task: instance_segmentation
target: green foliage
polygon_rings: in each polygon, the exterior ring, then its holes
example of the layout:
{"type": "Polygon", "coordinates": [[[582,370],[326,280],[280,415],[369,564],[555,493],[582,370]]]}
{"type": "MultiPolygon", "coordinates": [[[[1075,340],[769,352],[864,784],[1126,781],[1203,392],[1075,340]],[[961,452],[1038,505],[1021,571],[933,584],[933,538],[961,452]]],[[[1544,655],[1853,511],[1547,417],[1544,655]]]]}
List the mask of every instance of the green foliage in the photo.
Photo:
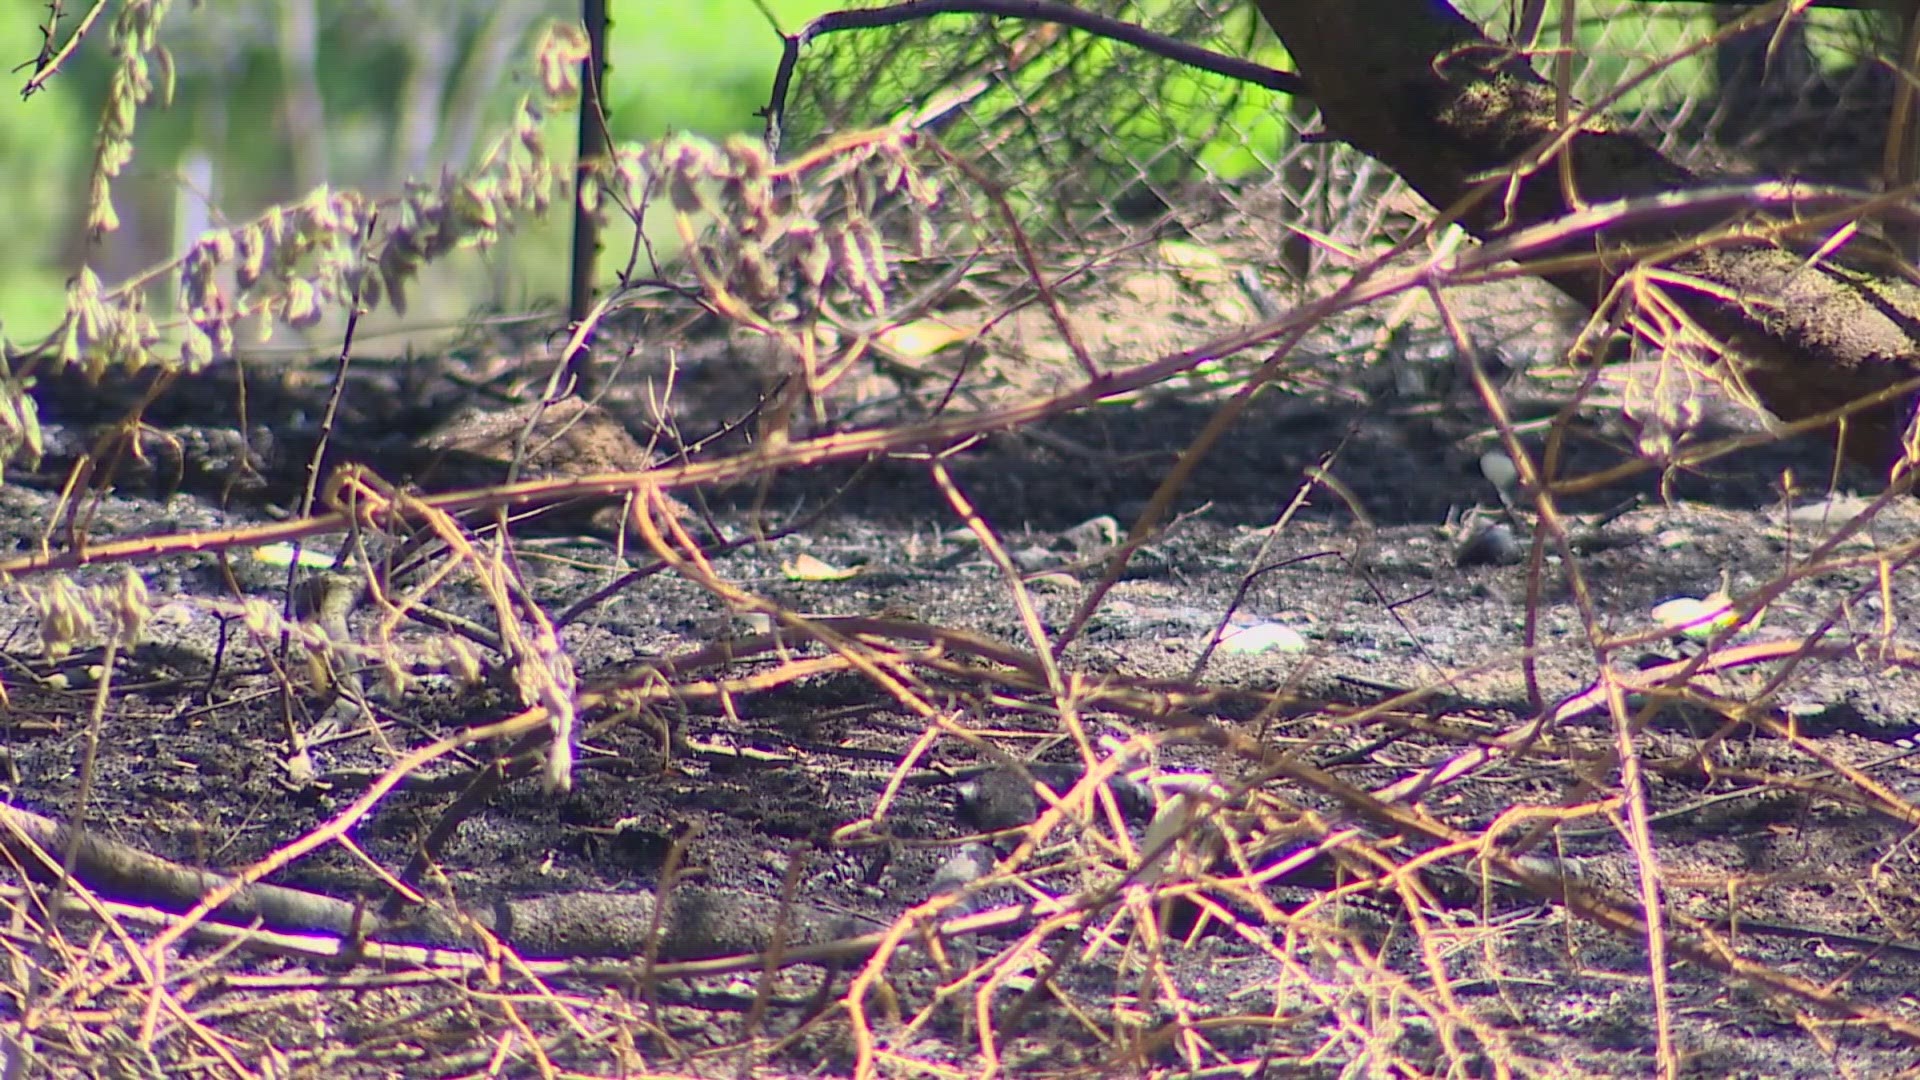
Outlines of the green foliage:
{"type": "MultiPolygon", "coordinates": [[[[803,56],[788,114],[788,150],[803,147],[822,134],[842,132],[916,113],[929,117],[941,142],[994,176],[1021,220],[1070,223],[1095,220],[1150,188],[1165,193],[1191,181],[1234,181],[1270,170],[1290,149],[1293,126],[1281,95],[1152,55],[1082,30],[1049,27],[1022,20],[953,14],[873,31],[850,31],[817,40],[803,56]]],[[[1162,0],[1136,5],[1103,0],[1084,8],[1139,25],[1173,40],[1283,68],[1287,57],[1250,4],[1162,0]]]]}
{"type": "MultiPolygon", "coordinates": [[[[1123,141],[1116,151],[1130,161],[1153,162],[1168,145],[1190,148],[1192,158],[1210,178],[1231,182],[1263,172],[1279,161],[1292,142],[1292,130],[1283,114],[1287,102],[1281,95],[1225,77],[1169,63],[1164,78],[1142,97],[1145,109],[1128,99],[1116,100],[1110,122],[1123,141]]],[[[1277,69],[1289,66],[1285,51],[1269,34],[1253,32],[1260,25],[1256,11],[1249,5],[1228,19],[1222,37],[1257,42],[1239,55],[1277,69]]],[[[1189,178],[1172,174],[1172,165],[1163,163],[1149,173],[1156,182],[1170,183],[1189,178]]],[[[1105,50],[1131,48],[1100,42],[1105,50]]]]}
{"type": "MultiPolygon", "coordinates": [[[[367,313],[383,303],[403,311],[406,283],[425,266],[460,248],[492,246],[512,224],[545,210],[572,170],[547,154],[544,131],[547,112],[574,104],[586,41],[578,26],[558,23],[547,30],[535,50],[536,88],[522,98],[507,132],[469,171],[444,171],[435,184],[410,180],[402,197],[388,199],[323,186],[298,203],[271,206],[254,220],[206,232],[182,256],[111,286],[87,265],[69,283],[65,318],[43,347],[10,359],[0,384],[0,462],[18,452],[30,458],[39,450],[30,375],[42,363],[79,367],[95,379],[108,370],[197,369],[218,355],[231,355],[243,326],[264,340],[279,326],[310,327],[331,309],[367,313]]],[[[169,79],[172,61],[154,34],[159,8],[135,3],[123,9],[106,36],[115,67],[100,119],[86,205],[89,232],[99,236],[117,228],[111,183],[132,159],[132,136],[142,108],[169,79]]]]}
{"type": "MultiPolygon", "coordinates": [[[[275,203],[306,205],[315,181],[303,178],[289,146],[304,140],[317,145],[322,175],[341,189],[363,186],[377,196],[403,195],[395,221],[424,248],[406,255],[396,246],[379,278],[400,280],[435,244],[434,207],[464,200],[470,212],[491,197],[402,184],[475,159],[479,132],[516,124],[514,68],[535,10],[574,12],[573,0],[482,3],[478,0],[318,0],[309,57],[287,54],[289,4],[266,0],[195,4],[126,0],[109,6],[87,42],[32,101],[0,94],[0,150],[10,193],[0,212],[13,257],[0,264],[0,329],[13,341],[40,341],[67,309],[67,280],[85,256],[99,269],[72,284],[76,306],[110,294],[134,265],[156,261],[195,239],[170,232],[183,164],[204,159],[216,182],[210,192],[186,184],[185,205],[205,194],[217,232],[275,203]],[[291,104],[306,90],[319,105],[318,133],[289,131],[291,104]],[[78,239],[85,223],[105,230],[124,217],[129,225],[110,245],[88,249],[78,239]]],[[[1076,33],[970,103],[938,135],[957,149],[1003,144],[1028,105],[1040,105],[1053,160],[1088,162],[1078,190],[1107,197],[1140,178],[1172,184],[1199,170],[1218,180],[1256,175],[1285,153],[1290,129],[1277,96],[1168,63],[1140,64],[1128,48],[1076,33]],[[1152,73],[1135,81],[1111,77],[1118,70],[1152,73]]],[[[757,131],[781,44],[754,0],[701,0],[680,4],[614,0],[610,90],[615,137],[636,140],[671,130],[715,135],[757,131]]],[[[1029,24],[949,15],[908,37],[895,30],[834,35],[808,48],[801,79],[863,100],[861,115],[835,115],[828,131],[881,121],[916,103],[917,84],[985,59],[983,25],[1007,41],[1029,24]]],[[[1710,21],[1702,6],[1646,3],[1614,8],[1579,25],[1583,95],[1600,94],[1702,34],[1710,21]]],[[[498,280],[533,281],[528,303],[559,288],[563,228],[522,240],[498,280]]],[[[1282,67],[1285,59],[1248,6],[1227,5],[1224,24],[1206,23],[1207,45],[1282,67]]],[[[1823,67],[1857,62],[1864,34],[1858,14],[1815,10],[1813,44],[1823,67]]],[[[1711,55],[1703,51],[1631,92],[1622,110],[1673,100],[1709,84],[1711,55]]],[[[0,0],[0,45],[20,63],[39,51],[43,0],[0,0]]],[[[1000,160],[982,162],[1021,199],[1051,199],[1044,186],[1016,173],[1043,160],[1015,146],[1000,160]]],[[[138,353],[160,335],[140,322],[172,319],[171,298],[153,293],[154,310],[102,336],[138,353]]],[[[1142,0],[1119,13],[1155,25],[1196,16],[1190,0],[1142,0]]],[[[784,31],[841,4],[833,0],[769,0],[784,31]]],[[[1464,0],[1462,10],[1499,33],[1515,0],[1464,0]]],[[[542,137],[571,139],[571,116],[541,119],[542,137]]],[[[1558,4],[1547,13],[1542,48],[1557,42],[1558,4]]],[[[627,257],[620,237],[609,236],[608,266],[627,257]]],[[[1604,7],[1582,0],[1583,16],[1604,7]]]]}
{"type": "MultiPolygon", "coordinates": [[[[765,106],[781,51],[781,41],[752,0],[711,0],[663,5],[655,0],[615,0],[609,5],[612,21],[610,95],[612,130],[617,139],[645,139],[676,131],[718,136],[757,129],[762,123],[754,113],[765,106]]],[[[813,17],[845,5],[823,0],[768,0],[782,30],[791,33],[813,17]]]]}
{"type": "MultiPolygon", "coordinates": [[[[1717,29],[1712,8],[1705,4],[1579,0],[1555,0],[1547,5],[1537,42],[1536,69],[1551,77],[1551,53],[1560,46],[1562,13],[1566,2],[1575,3],[1576,96],[1589,104],[1624,88],[1610,108],[1629,117],[1643,110],[1671,109],[1678,102],[1696,99],[1713,89],[1715,56],[1711,48],[1696,48],[1717,29]]],[[[1874,17],[1863,12],[1821,7],[1799,13],[1816,63],[1831,74],[1858,64],[1873,53],[1877,27],[1874,17]]],[[[1518,0],[1456,0],[1457,9],[1498,36],[1504,34],[1518,0]]]]}
{"type": "MultiPolygon", "coordinates": [[[[9,258],[0,261],[0,322],[9,338],[41,336],[56,326],[63,308],[61,283],[66,275],[56,268],[68,229],[75,224],[71,185],[93,126],[78,94],[58,84],[26,101],[16,92],[0,93],[0,157],[7,180],[7,197],[0,201],[0,234],[8,238],[9,258]]],[[[41,0],[0,0],[0,54],[10,58],[9,66],[32,58],[41,45],[35,22],[45,14],[41,0]]],[[[16,76],[15,91],[25,76],[16,76]]]]}

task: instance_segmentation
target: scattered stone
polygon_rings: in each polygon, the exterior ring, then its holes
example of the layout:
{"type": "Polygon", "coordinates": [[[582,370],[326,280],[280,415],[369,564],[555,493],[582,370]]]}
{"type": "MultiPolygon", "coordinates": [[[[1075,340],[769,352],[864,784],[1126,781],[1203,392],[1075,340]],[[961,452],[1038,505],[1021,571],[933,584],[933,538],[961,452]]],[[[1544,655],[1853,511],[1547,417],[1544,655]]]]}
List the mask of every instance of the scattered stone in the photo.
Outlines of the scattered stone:
{"type": "Polygon", "coordinates": [[[1658,604],[1651,611],[1652,618],[1660,624],[1676,631],[1681,636],[1690,640],[1706,640],[1735,623],[1738,617],[1726,596],[1717,594],[1706,598],[1677,597],[1658,604]]]}
{"type": "Polygon", "coordinates": [[[1274,622],[1263,621],[1243,626],[1229,626],[1219,639],[1218,652],[1231,655],[1250,655],[1271,652],[1292,654],[1304,652],[1309,647],[1306,639],[1296,631],[1274,622]]]}
{"type": "Polygon", "coordinates": [[[1524,553],[1510,526],[1504,523],[1495,523],[1480,528],[1455,550],[1454,561],[1457,567],[1513,565],[1524,559],[1524,553]]]}
{"type": "Polygon", "coordinates": [[[997,853],[986,844],[975,842],[964,845],[942,864],[931,879],[928,890],[928,898],[957,893],[992,870],[997,860],[997,853]]]}
{"type": "Polygon", "coordinates": [[[1062,534],[1062,540],[1076,554],[1087,556],[1109,549],[1118,544],[1124,534],[1116,518],[1110,515],[1099,515],[1073,527],[1062,534]]]}
{"type": "Polygon", "coordinates": [[[1009,552],[1009,557],[1016,568],[1025,574],[1051,569],[1058,566],[1061,560],[1058,554],[1035,544],[1009,552]]]}
{"type": "Polygon", "coordinates": [[[1030,782],[1015,769],[1002,767],[993,769],[960,785],[957,790],[958,800],[957,813],[961,823],[984,833],[1020,828],[1032,823],[1038,815],[1038,801],[1030,782]]]}

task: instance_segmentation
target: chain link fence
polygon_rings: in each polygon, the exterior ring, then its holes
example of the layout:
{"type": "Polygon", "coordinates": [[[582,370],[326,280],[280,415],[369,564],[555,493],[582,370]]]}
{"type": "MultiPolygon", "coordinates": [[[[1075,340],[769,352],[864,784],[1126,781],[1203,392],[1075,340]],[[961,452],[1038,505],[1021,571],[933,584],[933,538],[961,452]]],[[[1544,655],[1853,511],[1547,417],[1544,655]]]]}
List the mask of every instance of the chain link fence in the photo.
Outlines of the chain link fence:
{"type": "MultiPolygon", "coordinates": [[[[1346,148],[1315,141],[1317,117],[1309,102],[1192,68],[1054,24],[947,14],[895,27],[830,35],[809,46],[796,75],[786,142],[790,151],[829,133],[910,117],[1019,195],[1038,238],[1070,246],[1133,236],[1171,223],[1193,231],[1224,216],[1282,217],[1329,238],[1356,242],[1380,227],[1376,205],[1394,203],[1394,183],[1346,148]]],[[[1864,11],[1812,9],[1783,26],[1765,25],[1700,49],[1721,28],[1752,13],[1750,6],[1637,0],[1580,0],[1573,4],[1573,93],[1584,102],[1612,99],[1611,111],[1682,161],[1702,167],[1859,181],[1876,171],[1895,80],[1884,55],[1888,27],[1864,11]]],[[[1285,54],[1250,4],[1228,0],[1164,6],[1099,0],[1080,6],[1216,52],[1285,67],[1285,54]]],[[[1522,32],[1515,0],[1468,0],[1457,6],[1498,41],[1522,32]]],[[[1562,4],[1549,4],[1532,43],[1542,71],[1550,73],[1565,30],[1562,4]]]]}
{"type": "MultiPolygon", "coordinates": [[[[1352,148],[1323,139],[1312,102],[1210,73],[1060,25],[971,15],[944,15],[883,29],[833,33],[813,41],[799,59],[784,121],[782,153],[790,158],[832,134],[901,120],[936,137],[969,170],[953,179],[938,213],[944,238],[917,277],[923,291],[958,257],[974,264],[963,285],[997,331],[991,352],[1025,361],[1067,358],[1033,299],[1005,226],[1011,217],[1060,285],[1088,347],[1115,361],[1139,361],[1265,317],[1342,275],[1325,272],[1383,252],[1431,213],[1391,172],[1352,148]]],[[[1495,40],[1530,43],[1538,70],[1552,78],[1560,56],[1569,56],[1575,99],[1602,106],[1685,165],[1727,175],[1783,175],[1864,185],[1878,177],[1895,77],[1886,57],[1898,30],[1865,11],[1810,9],[1786,24],[1756,22],[1753,7],[1653,0],[1573,0],[1548,4],[1530,28],[1518,0],[1463,0],[1457,7],[1495,40]]],[[[1145,27],[1170,39],[1285,70],[1289,61],[1252,4],[1230,0],[1168,5],[1092,0],[1082,9],[1145,27]]],[[[1503,291],[1511,317],[1482,340],[1535,337],[1545,289],[1503,291]]],[[[1386,355],[1377,334],[1369,350],[1362,333],[1319,344],[1326,350],[1386,355]]],[[[926,222],[877,210],[874,223],[898,238],[926,222]]],[[[1410,351],[1439,360],[1452,346],[1436,338],[1410,351]]],[[[1203,374],[1230,386],[1237,368],[1203,374]]],[[[1397,327],[1406,311],[1383,317],[1397,327]]]]}

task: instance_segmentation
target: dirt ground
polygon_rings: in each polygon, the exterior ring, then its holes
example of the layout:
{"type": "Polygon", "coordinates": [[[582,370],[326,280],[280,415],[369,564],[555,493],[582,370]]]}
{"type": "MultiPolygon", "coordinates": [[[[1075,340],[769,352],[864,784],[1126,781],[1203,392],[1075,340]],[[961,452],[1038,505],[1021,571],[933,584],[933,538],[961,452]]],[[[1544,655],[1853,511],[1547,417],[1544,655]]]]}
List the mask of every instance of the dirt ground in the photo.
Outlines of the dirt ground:
{"type": "MultiPolygon", "coordinates": [[[[710,902],[712,940],[664,934],[654,956],[608,956],[594,941],[645,939],[644,914],[618,906],[546,939],[501,918],[492,929],[538,969],[317,957],[259,942],[187,936],[158,991],[127,959],[164,924],[73,913],[47,932],[46,890],[12,894],[3,1013],[34,1016],[33,1060],[54,1075],[374,1075],[537,1074],[837,1075],[869,1060],[885,1075],[978,1075],[992,1052],[1007,1075],[1649,1075],[1657,1041],[1648,939],[1610,927],[1339,799],[1333,790],[1259,770],[1223,731],[1377,793],[1579,696],[1598,674],[1589,617],[1603,635],[1644,637],[1612,653],[1621,669],[1670,669],[1705,646],[1652,631],[1656,603],[1779,583],[1764,620],[1714,651],[1832,634],[1818,658],[1700,667],[1686,694],[1630,700],[1668,933],[1810,988],[1804,994],[1670,952],[1661,997],[1690,1076],[1893,1076],[1920,1060],[1915,1042],[1859,1010],[1918,1025],[1913,717],[1911,573],[1896,561],[1920,517],[1899,499],[1833,546],[1817,573],[1787,572],[1871,504],[1873,479],[1834,470],[1817,439],[1761,446],[1663,477],[1653,469],[1560,502],[1578,545],[1527,561],[1536,512],[1519,494],[1512,553],[1461,559],[1462,513],[1503,520],[1480,456],[1495,445],[1442,334],[1416,325],[1381,361],[1338,352],[1378,330],[1377,312],[1316,342],[1308,378],[1265,392],[1178,494],[1175,520],[1143,545],[1057,664],[1087,701],[1078,745],[1045,686],[950,637],[945,653],[862,674],[800,637],[755,653],[760,624],[682,572],[642,573],[576,613],[573,606],[653,560],[575,522],[533,522],[517,531],[516,571],[587,687],[645,685],[634,671],[666,671],[686,692],[583,713],[571,792],[546,791],[536,764],[463,798],[504,742],[449,749],[379,798],[346,835],[293,860],[270,881],[386,913],[392,876],[472,912],[543,898],[644,896],[671,878],[682,923],[710,902]],[[1200,873],[1209,919],[1162,880],[1164,910],[1121,879],[1110,817],[1090,801],[1080,747],[1133,746],[1141,773],[1112,806],[1136,846],[1176,787],[1149,775],[1211,773],[1234,849],[1200,873]],[[977,936],[908,934],[886,965],[752,962],[684,977],[649,965],[879,933],[926,900],[958,851],[986,873],[944,918],[1015,911],[977,936]],[[1231,611],[1297,631],[1300,650],[1202,652],[1231,611]],[[992,800],[1010,760],[1066,799],[1047,828],[1024,780],[992,800]],[[1137,709],[1095,687],[1145,694],[1179,679],[1213,693],[1137,709]],[[1078,897],[1092,907],[1071,930],[1017,905],[1078,897]],[[1018,826],[985,852],[960,846],[982,823],[1018,826]],[[721,676],[743,681],[723,699],[685,688],[721,676]],[[728,641],[734,662],[673,668],[728,641]],[[451,812],[425,873],[406,868],[451,812]],[[1288,508],[1327,456],[1330,477],[1288,508]],[[866,1046],[843,1002],[858,996],[866,1046]]],[[[364,653],[364,705],[318,688],[303,654],[247,620],[246,600],[279,611],[288,571],[218,545],[134,562],[158,611],[142,644],[116,657],[99,715],[102,648],[45,657],[23,575],[0,605],[7,697],[0,783],[12,808],[71,821],[95,735],[84,817],[94,834],[191,867],[237,873],[345,813],[408,751],[523,708],[512,689],[429,674],[425,641],[499,616],[469,572],[432,585],[442,625],[388,625],[366,600],[345,617],[351,639],[406,651],[416,674],[397,691],[364,653]]],[[[715,576],[792,612],[945,628],[1031,654],[1035,627],[1057,641],[1102,574],[1113,521],[1122,533],[1218,407],[1222,391],[1149,394],[966,445],[943,462],[1021,572],[1029,608],[952,508],[923,455],[797,470],[763,485],[683,493],[709,546],[715,576]],[[852,576],[799,573],[803,556],[852,576]]],[[[242,426],[230,370],[172,392],[149,412],[148,458],[70,519],[58,507],[68,467],[124,400],[47,387],[48,460],[0,487],[7,552],[271,525],[291,507],[328,385],[319,366],[250,385],[242,426]],[[245,442],[259,475],[235,472],[245,442]]],[[[1642,880],[1625,830],[1614,724],[1605,707],[1567,708],[1536,746],[1398,802],[1457,834],[1507,846],[1558,814],[1527,846],[1550,870],[1637,906],[1642,880]]],[[[432,423],[477,399],[478,352],[427,365],[363,362],[347,388],[335,447],[385,469],[432,423]]],[[[1543,314],[1499,341],[1516,421],[1535,449],[1578,376],[1545,371],[1566,339],[1563,319],[1543,314]]],[[[678,436],[715,456],[746,438],[725,425],[751,365],[718,344],[682,356],[678,436]]],[[[1580,412],[1561,476],[1634,460],[1619,368],[1580,412]]],[[[653,431],[640,388],[664,369],[643,349],[606,405],[641,440],[653,431]]],[[[86,895],[178,912],[185,902],[82,880],[86,895]]],[[[1722,402],[1690,438],[1755,430],[1722,402]]],[[[119,563],[76,570],[81,585],[120,581],[119,563]]],[[[438,944],[483,959],[470,932],[438,944]]]]}

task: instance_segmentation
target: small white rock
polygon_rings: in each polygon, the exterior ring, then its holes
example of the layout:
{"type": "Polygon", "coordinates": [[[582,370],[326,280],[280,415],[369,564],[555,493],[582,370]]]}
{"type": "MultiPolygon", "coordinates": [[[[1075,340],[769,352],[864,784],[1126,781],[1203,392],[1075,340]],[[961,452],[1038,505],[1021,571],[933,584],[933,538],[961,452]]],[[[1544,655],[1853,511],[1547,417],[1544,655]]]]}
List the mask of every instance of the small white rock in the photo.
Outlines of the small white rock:
{"type": "Polygon", "coordinates": [[[1655,606],[1651,612],[1653,619],[1662,625],[1675,630],[1682,636],[1692,640],[1706,640],[1737,621],[1737,616],[1725,596],[1713,596],[1704,599],[1684,596],[1669,600],[1655,606]]]}
{"type": "Polygon", "coordinates": [[[1227,654],[1256,654],[1268,652],[1299,653],[1307,650],[1308,642],[1302,635],[1288,627],[1273,622],[1261,622],[1245,626],[1229,626],[1221,636],[1217,651],[1227,654]]]}
{"type": "Polygon", "coordinates": [[[1479,466],[1484,477],[1500,492],[1510,494],[1518,478],[1518,469],[1507,453],[1495,448],[1482,454],[1479,460],[1479,466]]]}

